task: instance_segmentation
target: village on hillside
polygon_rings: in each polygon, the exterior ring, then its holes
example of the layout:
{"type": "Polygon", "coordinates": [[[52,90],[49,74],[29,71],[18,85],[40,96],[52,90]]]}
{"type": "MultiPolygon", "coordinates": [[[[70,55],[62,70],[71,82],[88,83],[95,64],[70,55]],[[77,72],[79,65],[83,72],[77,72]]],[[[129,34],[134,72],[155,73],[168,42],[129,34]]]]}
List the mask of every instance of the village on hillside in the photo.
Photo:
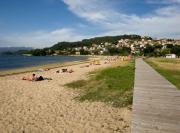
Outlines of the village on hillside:
{"type": "Polygon", "coordinates": [[[69,48],[62,50],[57,50],[51,51],[53,50],[49,49],[49,53],[53,53],[53,55],[65,54],[76,55],[105,55],[112,54],[110,55],[119,54],[117,53],[124,55],[132,54],[137,55],[152,55],[153,53],[153,56],[165,56],[171,58],[175,58],[176,56],[180,56],[179,54],[180,46],[180,40],[170,39],[150,39],[146,37],[142,37],[140,40],[124,39],[120,39],[116,44],[114,43],[106,42],[98,44],[94,43],[90,46],[89,46],[69,47],[69,48]]]}
{"type": "Polygon", "coordinates": [[[176,58],[180,57],[180,39],[155,39],[146,36],[142,37],[138,35],[123,35],[121,36],[112,36],[98,37],[89,39],[85,39],[81,41],[73,42],[59,42],[51,47],[39,49],[24,50],[20,50],[14,53],[10,52],[11,51],[5,52],[3,53],[5,54],[16,54],[28,56],[44,56],[48,55],[52,56],[61,55],[115,55],[126,56],[130,55],[158,57],[176,58]]]}

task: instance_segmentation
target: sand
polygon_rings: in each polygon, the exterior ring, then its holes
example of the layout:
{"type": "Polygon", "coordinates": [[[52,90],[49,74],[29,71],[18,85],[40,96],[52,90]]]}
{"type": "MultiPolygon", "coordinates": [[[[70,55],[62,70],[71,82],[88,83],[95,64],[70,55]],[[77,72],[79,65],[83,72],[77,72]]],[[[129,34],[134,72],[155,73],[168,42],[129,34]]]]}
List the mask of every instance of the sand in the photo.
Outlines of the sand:
{"type": "Polygon", "coordinates": [[[22,77],[33,73],[27,73],[2,77],[0,77],[0,133],[4,133],[8,132],[13,133],[110,133],[119,132],[126,133],[130,132],[131,111],[127,108],[115,108],[105,103],[101,102],[91,102],[87,101],[83,102],[80,102],[74,99],[75,97],[79,95],[77,91],[69,88],[64,87],[64,84],[77,80],[87,78],[87,73],[95,70],[101,68],[107,67],[111,64],[106,64],[82,68],[79,67],[83,64],[71,66],[65,68],[71,68],[76,72],[69,74],[71,73],[61,73],[57,74],[56,71],[61,69],[57,68],[44,72],[36,72],[37,75],[41,75],[45,77],[49,77],[53,79],[49,81],[48,80],[36,82],[25,81],[21,80],[22,77]]]}

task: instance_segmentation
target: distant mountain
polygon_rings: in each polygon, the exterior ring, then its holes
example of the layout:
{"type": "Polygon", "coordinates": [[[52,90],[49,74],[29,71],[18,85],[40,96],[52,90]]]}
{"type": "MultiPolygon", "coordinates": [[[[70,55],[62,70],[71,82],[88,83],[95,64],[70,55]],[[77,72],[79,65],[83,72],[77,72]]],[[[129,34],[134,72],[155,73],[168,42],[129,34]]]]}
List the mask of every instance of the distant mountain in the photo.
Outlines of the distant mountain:
{"type": "Polygon", "coordinates": [[[34,48],[28,47],[0,47],[0,53],[9,52],[16,52],[22,50],[32,50],[34,48]]]}

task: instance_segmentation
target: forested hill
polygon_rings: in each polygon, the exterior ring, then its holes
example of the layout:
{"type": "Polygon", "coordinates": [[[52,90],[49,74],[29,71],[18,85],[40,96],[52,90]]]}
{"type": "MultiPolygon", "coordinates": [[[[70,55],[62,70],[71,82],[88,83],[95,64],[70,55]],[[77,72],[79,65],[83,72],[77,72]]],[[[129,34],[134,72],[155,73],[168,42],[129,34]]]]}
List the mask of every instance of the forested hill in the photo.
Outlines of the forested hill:
{"type": "Polygon", "coordinates": [[[30,47],[0,47],[0,53],[7,52],[16,52],[20,50],[32,50],[32,48],[30,47]]]}
{"type": "Polygon", "coordinates": [[[99,44],[107,42],[115,44],[117,44],[118,40],[123,39],[139,40],[141,39],[141,36],[137,35],[122,35],[118,36],[111,36],[97,37],[89,39],[85,39],[81,41],[73,42],[59,42],[51,47],[50,48],[50,49],[55,50],[61,50],[69,48],[77,47],[86,46],[91,46],[93,44],[99,44]]]}
{"type": "Polygon", "coordinates": [[[29,47],[0,47],[0,55],[12,55],[16,54],[19,55],[26,53],[31,50],[33,50],[33,48],[29,47]]]}

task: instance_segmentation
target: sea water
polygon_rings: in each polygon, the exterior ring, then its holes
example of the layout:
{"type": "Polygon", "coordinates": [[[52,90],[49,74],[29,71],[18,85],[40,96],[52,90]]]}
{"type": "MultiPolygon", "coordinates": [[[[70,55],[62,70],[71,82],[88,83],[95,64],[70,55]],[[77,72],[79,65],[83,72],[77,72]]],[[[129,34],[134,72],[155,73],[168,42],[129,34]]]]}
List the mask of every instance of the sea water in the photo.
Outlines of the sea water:
{"type": "Polygon", "coordinates": [[[57,63],[68,62],[74,61],[78,61],[87,59],[87,57],[83,56],[13,56],[15,55],[11,56],[7,55],[9,56],[0,56],[0,70],[16,69],[17,68],[29,67],[41,65],[57,63]]]}

